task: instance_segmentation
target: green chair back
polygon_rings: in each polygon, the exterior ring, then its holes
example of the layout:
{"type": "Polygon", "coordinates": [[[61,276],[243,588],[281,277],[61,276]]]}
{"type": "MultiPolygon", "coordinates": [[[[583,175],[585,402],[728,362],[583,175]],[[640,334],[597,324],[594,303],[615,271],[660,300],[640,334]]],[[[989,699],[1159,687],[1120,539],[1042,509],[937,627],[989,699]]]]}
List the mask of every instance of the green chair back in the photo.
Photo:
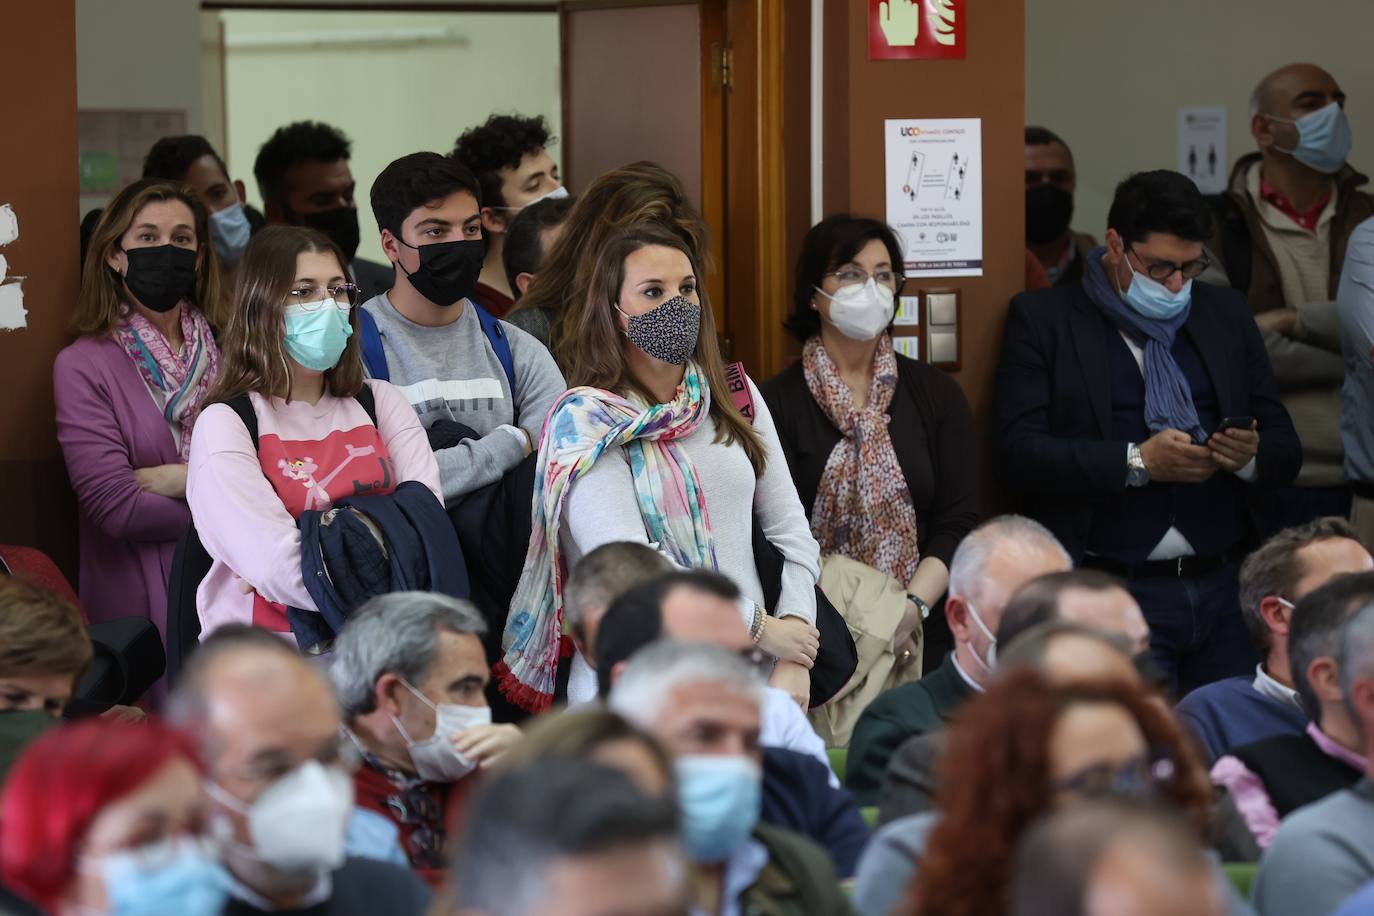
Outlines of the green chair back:
{"type": "Polygon", "coordinates": [[[827,751],[831,768],[841,783],[845,782],[848,748],[828,748],[827,751]]]}

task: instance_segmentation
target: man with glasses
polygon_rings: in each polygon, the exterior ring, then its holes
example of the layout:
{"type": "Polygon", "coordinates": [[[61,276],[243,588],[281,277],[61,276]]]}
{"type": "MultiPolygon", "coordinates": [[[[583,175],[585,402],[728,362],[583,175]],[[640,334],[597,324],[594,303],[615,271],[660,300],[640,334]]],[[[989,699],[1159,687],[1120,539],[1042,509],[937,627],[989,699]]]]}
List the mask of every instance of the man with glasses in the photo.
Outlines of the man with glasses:
{"type": "Polygon", "coordinates": [[[1374,569],[1374,560],[1358,540],[1352,527],[1340,518],[1324,518],[1280,532],[1247,557],[1239,572],[1239,596],[1242,613],[1261,661],[1255,670],[1201,687],[1185,697],[1176,709],[1177,716],[1200,741],[1209,763],[1240,746],[1280,735],[1300,735],[1309,723],[1296,684],[1297,674],[1290,659],[1290,637],[1294,624],[1295,606],[1311,591],[1340,575],[1374,569]]]}
{"type": "Polygon", "coordinates": [[[229,874],[231,899],[225,914],[304,912],[326,916],[385,913],[418,916],[425,911],[429,894],[421,881],[405,867],[347,855],[347,832],[355,811],[351,770],[356,758],[341,731],[340,709],[326,678],[285,642],[263,630],[233,624],[207,637],[195,654],[171,700],[170,719],[197,739],[207,771],[205,786],[208,831],[229,874]]]}
{"type": "MultiPolygon", "coordinates": [[[[783,690],[764,684],[760,675],[761,698],[757,714],[758,743],[763,747],[764,795],[762,820],[805,833],[830,851],[842,878],[850,875],[869,833],[853,800],[838,789],[839,783],[830,769],[824,746],[794,699],[783,690]]],[[[594,646],[600,697],[607,698],[635,653],[659,639],[690,640],[722,647],[745,659],[761,675],[767,656],[752,642],[737,605],[741,594],[733,582],[718,573],[701,569],[667,574],[631,589],[612,602],[600,625],[594,646]]],[[[617,710],[625,714],[636,701],[633,690],[620,690],[617,710]]]]}
{"type": "Polygon", "coordinates": [[[1226,192],[1208,200],[1218,217],[1207,244],[1231,286],[1246,295],[1261,332],[1284,403],[1303,444],[1302,465],[1294,486],[1279,490],[1277,527],[1299,524],[1321,516],[1349,514],[1352,496],[1346,482],[1340,429],[1340,392],[1344,376],[1339,324],[1334,303],[1350,237],[1360,223],[1374,215],[1374,196],[1361,189],[1369,180],[1346,162],[1351,146],[1351,129],[1344,109],[1346,96],[1334,76],[1311,64],[1290,64],[1268,75],[1257,85],[1250,100],[1250,129],[1258,148],[1235,162],[1226,192]]]}
{"type": "Polygon", "coordinates": [[[1209,266],[1203,247],[1210,223],[1206,202],[1190,180],[1173,171],[1134,174],[1118,186],[1108,217],[1107,244],[1090,255],[1080,284],[1019,295],[1011,303],[996,380],[996,462],[1003,479],[1023,496],[1028,512],[1051,529],[1079,563],[1126,579],[1151,628],[1151,652],[1173,690],[1186,690],[1252,669],[1256,663],[1237,601],[1236,569],[1258,530],[1252,511],[1262,490],[1290,483],[1301,461],[1301,445],[1280,399],[1257,328],[1242,297],[1193,280],[1209,266]]]}
{"type": "Polygon", "coordinates": [[[515,725],[493,723],[484,692],[490,675],[481,637],[487,626],[471,604],[437,593],[397,592],[375,597],[354,612],[336,642],[329,673],[338,692],[348,731],[363,759],[353,779],[359,805],[394,821],[411,865],[432,887],[442,884],[449,858],[448,827],[458,821],[478,772],[489,766],[521,737],[515,725]]]}

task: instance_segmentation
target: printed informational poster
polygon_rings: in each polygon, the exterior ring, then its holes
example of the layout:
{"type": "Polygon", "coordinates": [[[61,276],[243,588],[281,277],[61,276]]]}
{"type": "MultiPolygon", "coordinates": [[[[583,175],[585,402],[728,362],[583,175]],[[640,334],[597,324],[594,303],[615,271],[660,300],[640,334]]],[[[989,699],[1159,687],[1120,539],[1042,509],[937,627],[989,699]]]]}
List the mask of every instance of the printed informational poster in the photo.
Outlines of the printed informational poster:
{"type": "Polygon", "coordinates": [[[908,277],[962,277],[983,275],[983,228],[981,178],[981,119],[948,119],[886,120],[885,127],[887,221],[896,229],[905,249],[903,273],[908,277]]]}
{"type": "Polygon", "coordinates": [[[187,113],[183,110],[131,110],[82,110],[78,111],[80,190],[83,195],[112,194],[129,183],[141,177],[143,161],[152,145],[162,137],[182,135],[187,132],[187,113]]]}
{"type": "Polygon", "coordinates": [[[892,336],[894,352],[901,355],[917,361],[921,360],[920,345],[921,337],[913,335],[908,336],[892,336]]]}
{"type": "Polygon", "coordinates": [[[920,326],[920,296],[897,296],[897,306],[892,324],[900,326],[920,326]]]}
{"type": "Polygon", "coordinates": [[[1223,107],[1179,107],[1178,112],[1178,171],[1190,177],[1204,194],[1216,194],[1225,191],[1228,171],[1227,146],[1227,109],[1223,107]]]}
{"type": "Polygon", "coordinates": [[[965,38],[966,0],[869,0],[869,60],[965,59],[965,38]]]}

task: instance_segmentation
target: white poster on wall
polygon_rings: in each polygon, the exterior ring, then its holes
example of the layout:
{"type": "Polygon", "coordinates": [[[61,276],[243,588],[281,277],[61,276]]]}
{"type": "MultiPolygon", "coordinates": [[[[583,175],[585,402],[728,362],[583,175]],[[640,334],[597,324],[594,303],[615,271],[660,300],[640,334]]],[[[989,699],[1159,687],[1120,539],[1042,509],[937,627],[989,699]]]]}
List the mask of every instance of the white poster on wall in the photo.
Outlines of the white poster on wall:
{"type": "Polygon", "coordinates": [[[983,272],[983,228],[981,178],[981,119],[906,119],[885,121],[887,221],[897,230],[905,249],[905,274],[910,277],[982,276],[983,272]]]}
{"type": "Polygon", "coordinates": [[[1227,109],[1223,107],[1179,107],[1178,112],[1178,171],[1190,177],[1204,194],[1222,193],[1226,188],[1228,162],[1227,155],[1227,109]]]}

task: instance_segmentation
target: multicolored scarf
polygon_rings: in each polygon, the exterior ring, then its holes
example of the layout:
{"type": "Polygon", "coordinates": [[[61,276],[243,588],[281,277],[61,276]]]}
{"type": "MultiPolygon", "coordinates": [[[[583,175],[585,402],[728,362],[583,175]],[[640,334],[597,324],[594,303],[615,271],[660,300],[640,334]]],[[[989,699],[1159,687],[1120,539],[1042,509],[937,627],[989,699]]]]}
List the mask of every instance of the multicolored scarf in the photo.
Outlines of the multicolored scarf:
{"type": "Polygon", "coordinates": [[[180,314],[180,323],[184,344],[180,354],[173,353],[162,333],[142,314],[124,304],[120,309],[120,320],[115,329],[116,339],[130,357],[161,407],[166,420],[181,425],[180,457],[183,464],[189,457],[193,425],[217,373],[220,355],[209,324],[200,311],[182,302],[180,314]]]}
{"type": "Polygon", "coordinates": [[[856,409],[852,393],[816,335],[808,340],[803,350],[804,379],[813,398],[844,438],[832,449],[822,475],[812,513],[812,530],[824,555],[841,554],[886,573],[906,585],[914,576],[919,560],[917,519],[909,490],[897,459],[890,434],[888,410],[896,388],[898,373],[891,337],[884,333],[875,352],[872,378],[865,407],[856,409]]]}
{"type": "Polygon", "coordinates": [[[539,446],[532,509],[531,541],[503,637],[504,657],[492,671],[503,694],[514,704],[535,713],[551,706],[559,657],[564,650],[562,593],[568,570],[558,542],[562,513],[569,490],[610,449],[622,447],[630,465],[636,496],[648,538],[685,567],[717,568],[715,547],[701,485],[694,467],[677,440],[693,434],[709,414],[710,389],[698,366],[689,362],[672,402],[651,405],[601,389],[582,387],[566,391],[551,408],[539,446]]]}

